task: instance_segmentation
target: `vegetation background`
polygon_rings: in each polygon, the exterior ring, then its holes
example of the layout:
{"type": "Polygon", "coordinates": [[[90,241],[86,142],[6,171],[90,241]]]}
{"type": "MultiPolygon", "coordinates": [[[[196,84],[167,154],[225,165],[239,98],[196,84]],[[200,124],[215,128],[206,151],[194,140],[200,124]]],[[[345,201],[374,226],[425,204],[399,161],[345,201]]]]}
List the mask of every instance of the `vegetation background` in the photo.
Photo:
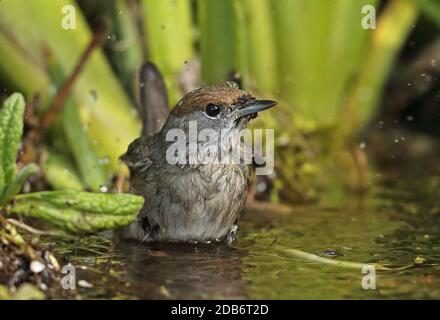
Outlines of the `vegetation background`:
{"type": "MultiPolygon", "coordinates": [[[[376,178],[374,166],[391,164],[388,160],[398,158],[410,164],[439,152],[440,116],[440,0],[0,0],[0,100],[4,101],[0,114],[0,283],[8,283],[10,289],[29,281],[41,287],[60,276],[60,266],[49,249],[40,246],[38,236],[55,234],[35,229],[8,215],[37,217],[71,233],[89,234],[126,224],[133,220],[143,203],[142,198],[126,194],[128,170],[119,160],[130,142],[141,134],[139,69],[146,60],[157,65],[165,80],[171,108],[186,93],[198,86],[236,81],[244,89],[259,97],[277,100],[279,105],[253,122],[254,127],[275,128],[275,172],[272,176],[255,178],[247,204],[257,201],[301,204],[315,202],[325,206],[340,206],[354,193],[364,193],[376,178]]],[[[391,223],[386,215],[372,215],[371,233],[365,233],[363,224],[347,230],[345,217],[341,215],[337,236],[349,232],[351,241],[361,247],[377,232],[387,233],[391,223]]],[[[246,240],[257,258],[276,242],[271,232],[261,236],[259,224],[246,240]]],[[[335,265],[333,260],[291,249],[298,246],[289,226],[283,239],[283,253],[335,265]]],[[[317,248],[329,241],[328,235],[307,215],[298,216],[306,227],[308,222],[317,248]]],[[[275,275],[282,264],[291,267],[292,261],[278,258],[273,262],[274,253],[263,268],[272,268],[275,275]]],[[[82,246],[97,251],[110,246],[94,238],[82,246]]],[[[39,290],[30,290],[12,297],[43,297],[39,290]]],[[[251,281],[268,272],[250,268],[247,275],[251,281]]],[[[11,298],[11,290],[0,285],[0,297],[11,298]]],[[[407,264],[407,245],[402,248],[401,265],[407,264]]],[[[323,212],[322,227],[327,227],[329,216],[323,212]]],[[[370,260],[371,247],[367,246],[368,255],[354,257],[370,260]]],[[[424,263],[425,257],[410,257],[417,263],[424,263]]],[[[297,277],[287,273],[285,284],[297,277]]],[[[434,181],[430,188],[438,190],[438,179],[434,181]]],[[[265,284],[263,292],[268,288],[276,294],[271,285],[265,284]]],[[[162,268],[153,265],[151,274],[162,268]]],[[[355,263],[345,263],[350,267],[360,267],[355,263]]]]}
{"type": "Polygon", "coordinates": [[[139,135],[140,126],[137,114],[139,84],[137,74],[142,63],[148,59],[157,65],[165,78],[172,107],[183,94],[200,85],[221,84],[228,80],[237,80],[244,89],[257,95],[278,100],[281,104],[275,111],[261,117],[256,126],[276,128],[276,174],[261,182],[257,198],[295,202],[317,200],[319,190],[363,189],[366,179],[364,141],[356,140],[369,123],[382,117],[384,112],[399,117],[420,98],[438,99],[438,30],[440,19],[440,4],[434,0],[359,0],[355,1],[333,0],[162,0],[93,0],[89,1],[57,0],[5,0],[0,3],[0,80],[3,96],[15,91],[24,92],[37,120],[54,111],[48,108],[61,87],[80,63],[82,70],[75,79],[60,116],[44,133],[44,153],[37,144],[36,159],[22,158],[23,162],[38,161],[44,168],[45,181],[54,189],[98,190],[102,186],[109,186],[112,178],[123,169],[118,159],[131,141],[139,135]],[[78,61],[100,25],[105,27],[102,48],[95,49],[87,61],[78,61]],[[365,30],[362,23],[373,28],[365,30]]]}

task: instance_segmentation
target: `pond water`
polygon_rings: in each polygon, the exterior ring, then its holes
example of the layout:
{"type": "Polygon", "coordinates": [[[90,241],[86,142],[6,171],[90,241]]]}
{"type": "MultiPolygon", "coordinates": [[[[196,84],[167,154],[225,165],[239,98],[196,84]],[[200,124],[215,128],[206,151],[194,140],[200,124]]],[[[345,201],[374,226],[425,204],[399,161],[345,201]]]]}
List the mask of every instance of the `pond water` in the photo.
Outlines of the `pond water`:
{"type": "Polygon", "coordinates": [[[132,243],[122,243],[115,247],[110,240],[94,237],[57,243],[57,251],[75,265],[77,280],[87,280],[94,288],[77,286],[77,290],[62,290],[54,295],[66,298],[168,299],[180,298],[185,299],[264,299],[373,299],[377,298],[440,299],[440,209],[438,200],[440,195],[440,175],[425,171],[425,166],[414,166],[410,164],[396,171],[386,167],[376,170],[367,195],[363,197],[350,196],[339,206],[314,206],[286,208],[263,206],[247,209],[243,215],[237,240],[232,246],[222,245],[157,244],[143,245],[132,243]],[[376,290],[364,290],[361,285],[364,275],[361,271],[302,259],[285,253],[279,248],[294,248],[331,259],[367,263],[379,263],[395,267],[412,266],[406,269],[376,273],[376,290]]]}

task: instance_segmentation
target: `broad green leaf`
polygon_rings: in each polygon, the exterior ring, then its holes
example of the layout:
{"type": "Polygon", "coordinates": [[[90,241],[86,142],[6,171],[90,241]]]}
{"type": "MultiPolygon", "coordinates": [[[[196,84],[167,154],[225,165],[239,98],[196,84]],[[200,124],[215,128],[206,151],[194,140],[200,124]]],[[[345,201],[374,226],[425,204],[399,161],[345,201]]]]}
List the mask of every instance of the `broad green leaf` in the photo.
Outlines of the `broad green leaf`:
{"type": "Polygon", "coordinates": [[[14,93],[4,102],[3,107],[0,113],[0,165],[3,169],[4,181],[4,185],[8,186],[14,180],[16,172],[16,158],[20,143],[23,130],[23,121],[25,105],[24,99],[22,95],[18,93],[14,93]]]}
{"type": "Polygon", "coordinates": [[[33,174],[37,172],[38,172],[39,168],[36,164],[31,163],[22,168],[18,173],[15,178],[13,182],[7,186],[6,186],[2,199],[0,199],[0,205],[5,203],[10,200],[13,196],[19,192],[23,184],[27,178],[28,177],[33,174]]]}
{"type": "Polygon", "coordinates": [[[144,201],[142,197],[128,194],[104,194],[70,191],[56,191],[52,192],[43,192],[19,195],[15,198],[15,202],[11,209],[11,213],[24,215],[42,219],[54,225],[71,232],[78,233],[93,233],[101,230],[117,228],[126,225],[135,220],[138,213],[142,206],[144,201]]]}
{"type": "Polygon", "coordinates": [[[57,207],[60,208],[65,208],[100,214],[99,213],[117,215],[130,215],[139,210],[143,203],[143,198],[138,196],[127,194],[94,193],[84,192],[80,192],[69,190],[64,191],[49,191],[26,194],[17,196],[17,199],[29,201],[42,201],[57,207]]]}

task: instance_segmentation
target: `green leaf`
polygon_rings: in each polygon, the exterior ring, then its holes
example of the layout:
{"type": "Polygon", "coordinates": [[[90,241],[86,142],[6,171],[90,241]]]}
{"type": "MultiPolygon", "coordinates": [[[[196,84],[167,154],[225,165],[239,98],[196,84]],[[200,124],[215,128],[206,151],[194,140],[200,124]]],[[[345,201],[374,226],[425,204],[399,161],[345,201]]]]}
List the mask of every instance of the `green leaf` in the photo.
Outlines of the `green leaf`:
{"type": "Polygon", "coordinates": [[[4,185],[7,186],[14,180],[16,172],[16,158],[20,143],[21,138],[23,131],[23,121],[25,105],[24,99],[22,95],[18,93],[14,93],[4,102],[3,107],[0,113],[0,165],[3,169],[4,181],[4,185]]]}
{"type": "Polygon", "coordinates": [[[100,213],[116,215],[129,215],[138,210],[143,203],[143,199],[144,198],[128,194],[91,193],[87,192],[80,192],[70,190],[66,191],[50,191],[26,194],[18,196],[16,199],[30,201],[42,201],[62,209],[66,208],[93,213],[100,213]]]}
{"type": "Polygon", "coordinates": [[[0,205],[5,203],[9,201],[13,196],[19,192],[23,184],[27,178],[28,177],[33,174],[39,171],[39,167],[35,164],[32,163],[27,165],[20,170],[16,176],[14,181],[6,187],[3,196],[1,200],[0,198],[0,205]]]}
{"type": "Polygon", "coordinates": [[[43,192],[19,195],[15,198],[15,202],[11,209],[11,213],[38,218],[42,219],[65,230],[76,233],[93,233],[101,230],[117,228],[128,224],[135,220],[138,213],[142,206],[144,201],[142,197],[128,194],[105,194],[70,191],[55,191],[53,192],[43,192]]]}

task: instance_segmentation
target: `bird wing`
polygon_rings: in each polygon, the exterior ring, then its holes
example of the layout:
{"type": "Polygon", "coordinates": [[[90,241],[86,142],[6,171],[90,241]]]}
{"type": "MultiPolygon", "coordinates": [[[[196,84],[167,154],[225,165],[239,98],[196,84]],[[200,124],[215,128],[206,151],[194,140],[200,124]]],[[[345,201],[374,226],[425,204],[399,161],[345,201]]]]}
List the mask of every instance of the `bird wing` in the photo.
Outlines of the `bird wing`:
{"type": "Polygon", "coordinates": [[[169,113],[168,104],[168,99],[166,87],[163,78],[161,74],[155,65],[149,62],[147,62],[142,65],[140,72],[140,115],[143,125],[143,129],[142,131],[143,135],[156,133],[160,131],[169,113]]]}

